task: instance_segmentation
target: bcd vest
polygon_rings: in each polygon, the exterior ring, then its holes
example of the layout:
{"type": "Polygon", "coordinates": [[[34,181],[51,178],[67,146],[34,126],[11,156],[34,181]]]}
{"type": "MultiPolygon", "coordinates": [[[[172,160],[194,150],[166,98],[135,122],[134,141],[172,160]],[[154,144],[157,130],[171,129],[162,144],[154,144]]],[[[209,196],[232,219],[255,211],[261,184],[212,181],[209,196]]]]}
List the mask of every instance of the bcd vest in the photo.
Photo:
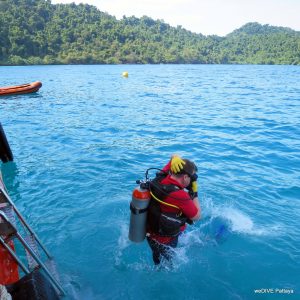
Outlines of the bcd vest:
{"type": "Polygon", "coordinates": [[[175,237],[180,234],[180,229],[186,222],[191,223],[193,222],[187,218],[177,206],[164,202],[165,198],[170,194],[174,192],[183,189],[173,184],[161,184],[161,180],[167,176],[163,173],[159,173],[155,179],[150,182],[150,188],[151,198],[150,203],[148,208],[147,223],[147,231],[149,231],[164,237],[175,237]],[[174,213],[166,212],[161,212],[161,205],[165,205],[170,206],[177,208],[178,212],[174,213]]]}

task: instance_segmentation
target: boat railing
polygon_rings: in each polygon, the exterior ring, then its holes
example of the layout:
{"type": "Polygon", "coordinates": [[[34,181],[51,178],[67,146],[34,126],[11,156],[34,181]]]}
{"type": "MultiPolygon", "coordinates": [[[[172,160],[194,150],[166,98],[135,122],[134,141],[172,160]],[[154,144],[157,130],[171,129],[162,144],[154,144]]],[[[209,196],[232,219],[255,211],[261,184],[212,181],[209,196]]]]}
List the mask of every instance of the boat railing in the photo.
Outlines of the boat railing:
{"type": "Polygon", "coordinates": [[[34,270],[39,268],[42,269],[52,285],[60,296],[64,296],[65,294],[64,290],[59,282],[54,261],[48,250],[46,248],[18,210],[6,191],[4,186],[0,185],[0,243],[11,255],[17,263],[21,270],[26,274],[28,274],[34,270]],[[20,255],[18,256],[8,243],[15,238],[26,252],[28,266],[25,265],[20,255]],[[18,231],[17,227],[17,223],[22,225],[18,231]]]}

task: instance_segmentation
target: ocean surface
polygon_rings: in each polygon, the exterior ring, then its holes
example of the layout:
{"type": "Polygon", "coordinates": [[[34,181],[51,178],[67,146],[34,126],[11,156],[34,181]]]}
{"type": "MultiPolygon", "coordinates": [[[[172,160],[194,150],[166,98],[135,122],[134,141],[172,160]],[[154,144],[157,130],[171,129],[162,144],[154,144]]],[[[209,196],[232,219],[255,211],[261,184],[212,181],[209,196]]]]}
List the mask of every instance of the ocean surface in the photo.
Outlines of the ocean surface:
{"type": "Polygon", "coordinates": [[[0,86],[13,85],[40,80],[44,84],[37,94],[0,97],[0,121],[4,128],[15,158],[13,163],[2,164],[1,169],[12,199],[56,259],[62,283],[68,294],[67,299],[138,299],[142,300],[159,299],[213,299],[300,299],[300,66],[203,65],[120,65],[112,66],[96,65],[92,66],[54,66],[0,67],[0,86]],[[175,254],[173,266],[154,267],[147,243],[135,244],[128,240],[131,193],[136,186],[135,180],[143,178],[147,168],[164,166],[174,152],[195,161],[198,167],[199,195],[203,218],[182,235],[175,254]],[[128,71],[130,77],[122,78],[122,71],[128,71]]]}

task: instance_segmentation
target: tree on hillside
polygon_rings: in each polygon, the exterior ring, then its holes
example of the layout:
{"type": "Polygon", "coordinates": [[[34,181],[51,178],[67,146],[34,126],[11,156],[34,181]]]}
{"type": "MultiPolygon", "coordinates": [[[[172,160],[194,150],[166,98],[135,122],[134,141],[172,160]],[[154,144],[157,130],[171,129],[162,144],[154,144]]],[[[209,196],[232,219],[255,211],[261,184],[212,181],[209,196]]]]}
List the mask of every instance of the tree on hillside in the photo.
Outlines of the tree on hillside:
{"type": "Polygon", "coordinates": [[[255,23],[248,23],[225,37],[207,36],[193,33],[179,26],[173,27],[167,24],[162,20],[154,20],[146,16],[141,18],[131,17],[123,17],[120,21],[106,13],[99,11],[96,7],[85,4],[53,4],[46,0],[0,0],[0,64],[5,65],[36,64],[79,64],[158,63],[219,63],[300,64],[300,33],[284,27],[277,27],[255,23]]]}

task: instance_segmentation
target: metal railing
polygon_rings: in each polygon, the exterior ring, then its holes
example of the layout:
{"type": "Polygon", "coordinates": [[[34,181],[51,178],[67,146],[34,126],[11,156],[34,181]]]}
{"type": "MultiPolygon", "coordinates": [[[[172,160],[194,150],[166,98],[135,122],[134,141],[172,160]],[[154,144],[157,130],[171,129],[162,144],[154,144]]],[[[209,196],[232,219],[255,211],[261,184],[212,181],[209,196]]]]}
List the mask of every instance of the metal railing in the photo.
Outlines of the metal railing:
{"type": "Polygon", "coordinates": [[[8,241],[16,238],[20,243],[26,251],[29,256],[36,262],[36,267],[41,268],[44,272],[48,278],[53,287],[57,290],[60,296],[64,296],[65,292],[61,285],[42,260],[41,256],[33,249],[38,247],[32,247],[25,239],[17,229],[13,222],[4,211],[8,209],[11,209],[22,225],[25,231],[25,235],[29,235],[32,241],[42,250],[46,257],[48,261],[52,261],[53,259],[49,252],[40,240],[33,230],[25,220],[21,213],[20,213],[7,193],[4,186],[0,186],[0,220],[3,220],[0,223],[0,243],[11,255],[25,274],[29,274],[31,271],[29,267],[28,269],[18,256],[11,248],[8,244],[8,241]]]}

